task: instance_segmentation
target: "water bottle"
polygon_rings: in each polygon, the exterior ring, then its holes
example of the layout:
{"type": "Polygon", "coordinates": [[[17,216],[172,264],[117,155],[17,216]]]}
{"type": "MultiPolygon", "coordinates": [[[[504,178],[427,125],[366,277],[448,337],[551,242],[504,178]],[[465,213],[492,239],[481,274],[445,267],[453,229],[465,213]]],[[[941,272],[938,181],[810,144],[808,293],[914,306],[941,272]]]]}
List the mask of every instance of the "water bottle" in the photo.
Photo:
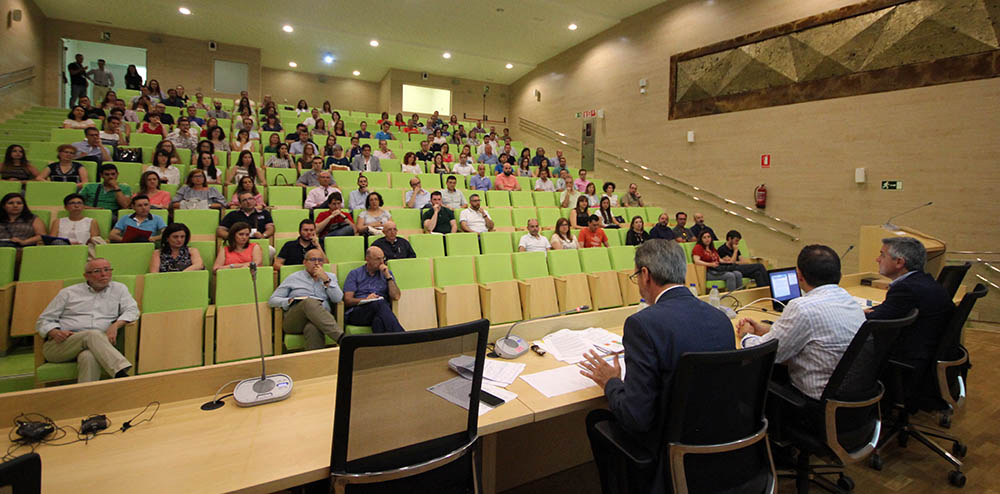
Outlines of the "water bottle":
{"type": "Polygon", "coordinates": [[[697,287],[695,283],[690,283],[689,288],[690,292],[696,297],[700,296],[699,295],[697,287]]]}
{"type": "Polygon", "coordinates": [[[713,286],[713,287],[710,293],[709,301],[712,306],[716,308],[720,308],[720,296],[717,287],[713,286]]]}

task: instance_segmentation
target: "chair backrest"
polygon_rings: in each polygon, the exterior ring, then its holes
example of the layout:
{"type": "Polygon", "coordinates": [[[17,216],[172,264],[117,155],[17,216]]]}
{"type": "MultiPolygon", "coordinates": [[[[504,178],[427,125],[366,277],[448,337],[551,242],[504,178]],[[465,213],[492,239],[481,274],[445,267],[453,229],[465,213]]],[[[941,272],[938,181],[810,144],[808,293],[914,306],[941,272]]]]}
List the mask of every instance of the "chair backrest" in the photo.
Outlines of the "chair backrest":
{"type": "Polygon", "coordinates": [[[130,275],[147,274],[152,254],[154,250],[154,244],[149,242],[142,243],[121,243],[96,245],[95,250],[96,256],[108,259],[114,269],[115,274],[130,275]]]}
{"type": "Polygon", "coordinates": [[[324,240],[324,248],[327,256],[331,263],[335,263],[354,261],[364,261],[365,252],[364,243],[364,237],[358,236],[327,236],[324,240]]]}
{"type": "MultiPolygon", "coordinates": [[[[346,483],[378,481],[389,470],[397,472],[406,467],[425,464],[431,467],[448,463],[458,457],[468,462],[466,453],[476,442],[480,392],[489,324],[486,319],[448,327],[388,334],[347,335],[340,342],[336,403],[334,413],[333,442],[330,464],[334,489],[341,493],[346,483]],[[471,381],[455,380],[463,407],[433,394],[444,390],[446,381],[457,377],[447,366],[448,359],[472,352],[474,364],[471,381]],[[386,424],[393,424],[393,433],[386,434],[386,424]]],[[[418,479],[422,469],[414,469],[418,479]]],[[[472,469],[464,471],[472,478],[472,469]]]]}
{"type": "Polygon", "coordinates": [[[867,457],[877,443],[880,425],[878,403],[884,388],[878,379],[889,358],[889,353],[902,328],[910,326],[916,319],[919,310],[915,309],[904,318],[889,320],[867,320],[860,327],[832,373],[820,398],[826,408],[823,417],[832,416],[833,420],[825,421],[826,444],[843,462],[854,461],[867,457]]]}
{"type": "Polygon", "coordinates": [[[526,229],[528,220],[533,219],[537,220],[538,217],[536,208],[532,207],[518,207],[511,210],[514,229],[526,229]]]}
{"type": "Polygon", "coordinates": [[[42,490],[42,467],[40,455],[36,453],[28,453],[0,464],[0,491],[10,492],[14,494],[40,494],[42,490]],[[10,487],[11,491],[6,491],[5,487],[10,487]]]}
{"type": "Polygon", "coordinates": [[[480,240],[481,250],[483,254],[511,253],[513,249],[510,237],[511,237],[511,232],[485,232],[480,234],[480,240]]]}
{"type": "Polygon", "coordinates": [[[629,270],[634,270],[634,266],[635,246],[614,246],[608,248],[608,254],[611,264],[611,268],[616,271],[629,270]]]}
{"type": "Polygon", "coordinates": [[[777,349],[777,340],[743,350],[683,353],[679,360],[666,399],[661,402],[663,426],[662,433],[667,454],[660,457],[673,459],[672,477],[691,492],[728,491],[758,478],[763,470],[771,470],[771,465],[764,441],[752,442],[738,449],[706,455],[691,455],[676,461],[677,454],[684,454],[684,446],[721,445],[747,439],[764,432],[764,407],[768,384],[777,349]],[[731,468],[735,463],[741,466],[737,469],[731,468]]]}
{"type": "Polygon", "coordinates": [[[937,281],[944,287],[950,298],[954,297],[961,283],[971,266],[971,262],[967,262],[961,265],[952,265],[944,266],[938,276],[937,281]]]}
{"type": "Polygon", "coordinates": [[[461,285],[470,285],[476,283],[473,256],[450,256],[435,259],[433,268],[434,276],[434,285],[438,287],[443,287],[461,285]]]}
{"type": "Polygon", "coordinates": [[[444,244],[444,236],[439,234],[415,234],[409,236],[408,240],[417,256],[418,257],[441,257],[445,255],[444,244]]]}
{"type": "Polygon", "coordinates": [[[547,260],[549,269],[549,273],[553,276],[561,276],[571,274],[583,273],[577,251],[577,249],[564,249],[562,250],[552,250],[547,253],[547,260]]]}
{"type": "Polygon", "coordinates": [[[476,256],[480,254],[480,250],[478,234],[474,233],[455,233],[446,235],[445,236],[446,254],[449,256],[476,256]]]}
{"type": "Polygon", "coordinates": [[[64,197],[77,191],[77,184],[70,182],[33,182],[26,182],[25,189],[25,200],[31,207],[42,206],[62,206],[64,197]]]}
{"type": "Polygon", "coordinates": [[[17,251],[14,247],[0,247],[0,288],[5,286],[14,281],[15,277],[15,267],[17,251]]]}
{"type": "Polygon", "coordinates": [[[482,284],[514,280],[514,277],[509,254],[490,254],[486,255],[477,256],[475,262],[478,282],[482,284]]]}
{"type": "Polygon", "coordinates": [[[184,223],[190,230],[192,235],[210,236],[214,237],[219,223],[219,211],[212,209],[205,210],[193,209],[184,209],[174,211],[173,223],[184,223]]]}
{"type": "Polygon", "coordinates": [[[87,246],[79,245],[71,245],[69,246],[32,246],[23,248],[21,266],[18,281],[22,282],[67,279],[82,277],[87,261],[87,246]]]}
{"type": "MultiPolygon", "coordinates": [[[[422,230],[422,223],[420,219],[420,210],[407,208],[405,209],[395,209],[390,212],[392,219],[396,223],[398,231],[415,230],[422,230]]],[[[392,192],[387,190],[385,196],[387,197],[392,192]]]]}
{"type": "Polygon", "coordinates": [[[424,258],[412,258],[410,259],[394,259],[387,262],[388,266],[397,282],[397,286],[402,290],[425,288],[432,287],[430,259],[424,258]]]}
{"type": "Polygon", "coordinates": [[[509,191],[488,190],[490,191],[486,191],[486,198],[487,206],[491,207],[504,206],[511,206],[509,191]]]}
{"type": "Polygon", "coordinates": [[[580,263],[584,272],[589,273],[594,273],[612,271],[608,250],[608,248],[602,247],[598,248],[576,249],[580,258],[580,263]]]}
{"type": "Polygon", "coordinates": [[[544,277],[550,276],[547,264],[547,257],[545,252],[517,252],[511,255],[513,270],[516,279],[521,280],[544,277]]]}
{"type": "MultiPolygon", "coordinates": [[[[215,296],[215,304],[220,307],[226,306],[250,304],[254,303],[253,285],[249,268],[241,268],[239,269],[222,269],[216,273],[215,296]]],[[[258,302],[266,302],[274,290],[273,279],[273,268],[262,266],[257,268],[256,292],[258,302]]]]}
{"type": "Polygon", "coordinates": [[[966,373],[969,367],[967,350],[962,346],[962,334],[967,320],[977,300],[985,296],[988,290],[985,284],[979,283],[971,291],[966,293],[959,304],[954,310],[950,319],[946,326],[936,351],[936,366],[932,371],[939,397],[954,410],[962,406],[965,398],[965,383],[966,373]]]}
{"type": "Polygon", "coordinates": [[[158,273],[146,274],[144,281],[143,301],[142,305],[144,313],[168,312],[208,307],[209,272],[205,270],[197,271],[158,273]]]}
{"type": "Polygon", "coordinates": [[[276,209],[271,211],[272,218],[275,226],[275,233],[294,233],[297,237],[300,222],[304,219],[309,218],[309,210],[303,209],[276,209]]]}

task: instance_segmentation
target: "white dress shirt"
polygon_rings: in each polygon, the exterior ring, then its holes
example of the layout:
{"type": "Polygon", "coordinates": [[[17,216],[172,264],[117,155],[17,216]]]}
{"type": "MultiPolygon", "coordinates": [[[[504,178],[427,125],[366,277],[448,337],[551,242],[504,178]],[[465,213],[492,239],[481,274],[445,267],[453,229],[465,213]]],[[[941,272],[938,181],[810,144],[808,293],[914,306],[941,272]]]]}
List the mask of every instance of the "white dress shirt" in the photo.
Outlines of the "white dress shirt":
{"type": "Polygon", "coordinates": [[[323,203],[332,192],[342,192],[337,187],[331,186],[324,187],[317,187],[309,191],[304,202],[305,209],[311,209],[316,207],[323,203]]]}
{"type": "Polygon", "coordinates": [[[473,232],[478,233],[486,232],[487,230],[485,218],[489,217],[488,213],[482,208],[478,211],[473,210],[470,208],[466,208],[460,213],[459,222],[465,222],[467,227],[473,232]]]}
{"type": "Polygon", "coordinates": [[[138,319],[140,313],[136,302],[124,284],[112,281],[107,288],[99,292],[94,290],[86,283],[80,283],[62,289],[47,306],[40,316],[36,324],[36,330],[44,339],[50,330],[57,329],[75,332],[89,330],[105,330],[117,320],[132,322],[138,319]]]}
{"type": "Polygon", "coordinates": [[[519,242],[519,248],[524,247],[527,252],[545,252],[551,248],[551,245],[548,239],[542,235],[534,236],[529,233],[522,236],[519,242]]]}

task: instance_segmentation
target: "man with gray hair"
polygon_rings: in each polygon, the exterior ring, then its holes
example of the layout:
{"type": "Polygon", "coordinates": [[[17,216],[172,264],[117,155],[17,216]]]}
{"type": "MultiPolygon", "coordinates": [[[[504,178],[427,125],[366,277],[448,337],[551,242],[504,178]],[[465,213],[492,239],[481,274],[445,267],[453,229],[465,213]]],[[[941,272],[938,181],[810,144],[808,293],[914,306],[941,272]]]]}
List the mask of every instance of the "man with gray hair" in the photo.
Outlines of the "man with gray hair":
{"type": "MultiPolygon", "coordinates": [[[[926,259],[926,249],[920,241],[911,237],[891,237],[883,239],[880,253],[876,260],[880,274],[892,280],[883,303],[866,311],[866,318],[881,320],[903,318],[914,308],[919,309],[917,320],[909,327],[903,329],[895,343],[892,355],[896,359],[914,366],[923,371],[934,355],[942,333],[945,329],[954,309],[954,304],[941,284],[923,270],[926,259]]],[[[926,376],[912,376],[918,379],[926,379],[926,376]]]]}
{"type": "MultiPolygon", "coordinates": [[[[617,355],[611,364],[593,351],[586,355],[581,373],[603,388],[610,410],[596,410],[587,415],[587,430],[604,491],[619,480],[610,478],[617,452],[596,429],[598,423],[611,421],[611,426],[620,429],[649,451],[658,451],[662,448],[659,426],[663,421],[660,404],[663,397],[669,395],[672,376],[681,355],[688,352],[726,351],[735,349],[732,324],[725,314],[695,297],[684,285],[687,267],[684,249],[674,241],[652,238],[637,247],[634,258],[635,270],[629,279],[638,284],[640,295],[651,305],[627,318],[624,327],[623,343],[628,360],[628,381],[622,381],[620,364],[617,355]]],[[[649,472],[648,478],[634,479],[647,484],[639,491],[646,492],[666,492],[663,480],[668,477],[661,472],[649,472]]]]}

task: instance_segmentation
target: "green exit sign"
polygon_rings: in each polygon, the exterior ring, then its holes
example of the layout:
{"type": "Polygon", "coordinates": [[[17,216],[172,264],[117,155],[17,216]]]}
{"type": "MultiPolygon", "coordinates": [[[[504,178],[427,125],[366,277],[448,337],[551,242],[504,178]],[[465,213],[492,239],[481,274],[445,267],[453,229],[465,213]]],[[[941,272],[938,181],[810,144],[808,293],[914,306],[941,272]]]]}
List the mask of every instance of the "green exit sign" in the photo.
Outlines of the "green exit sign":
{"type": "Polygon", "coordinates": [[[881,182],[881,190],[903,190],[903,182],[896,180],[885,180],[881,182]]]}

